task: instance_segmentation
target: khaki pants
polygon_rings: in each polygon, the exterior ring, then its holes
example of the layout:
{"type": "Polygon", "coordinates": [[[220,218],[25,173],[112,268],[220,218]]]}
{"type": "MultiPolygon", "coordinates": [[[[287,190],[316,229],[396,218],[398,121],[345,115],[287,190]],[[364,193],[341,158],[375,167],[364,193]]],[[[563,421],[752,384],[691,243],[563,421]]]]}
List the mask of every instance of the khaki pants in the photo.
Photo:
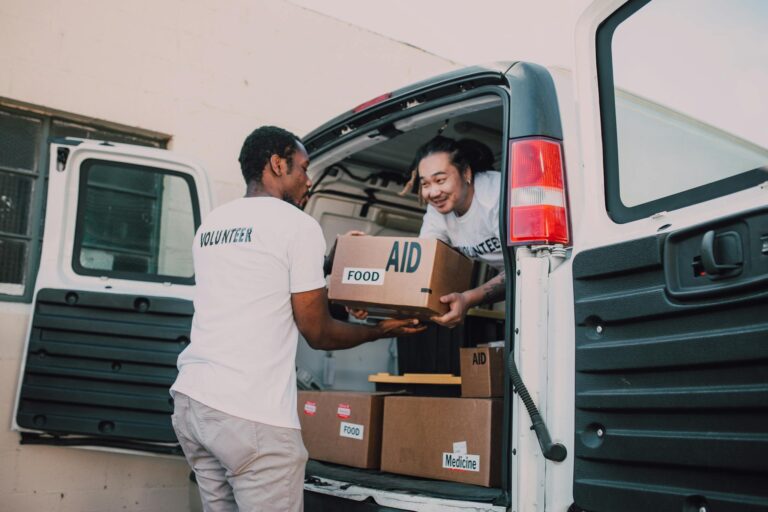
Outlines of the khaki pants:
{"type": "Polygon", "coordinates": [[[308,456],[303,444],[300,430],[267,425],[232,416],[211,408],[177,392],[174,398],[173,426],[186,458],[195,473],[205,512],[236,511],[282,512],[303,510],[303,487],[305,466],[308,456]]]}

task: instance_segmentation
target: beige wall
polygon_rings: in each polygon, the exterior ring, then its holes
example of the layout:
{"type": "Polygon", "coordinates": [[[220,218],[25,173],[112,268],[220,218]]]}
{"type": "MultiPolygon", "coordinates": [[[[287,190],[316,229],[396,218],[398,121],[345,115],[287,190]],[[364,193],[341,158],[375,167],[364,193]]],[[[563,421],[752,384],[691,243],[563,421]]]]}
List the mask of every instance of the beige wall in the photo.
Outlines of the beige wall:
{"type": "MultiPolygon", "coordinates": [[[[243,192],[236,158],[243,139],[255,126],[267,123],[281,125],[301,135],[333,116],[386,91],[457,67],[452,62],[282,1],[135,0],[128,2],[92,0],[5,0],[0,3],[0,97],[173,135],[170,147],[200,162],[210,173],[217,203],[239,196],[243,192]]],[[[19,446],[17,434],[9,429],[30,306],[0,302],[0,511],[95,511],[114,510],[179,511],[188,509],[188,471],[183,461],[44,446],[19,446]]]]}

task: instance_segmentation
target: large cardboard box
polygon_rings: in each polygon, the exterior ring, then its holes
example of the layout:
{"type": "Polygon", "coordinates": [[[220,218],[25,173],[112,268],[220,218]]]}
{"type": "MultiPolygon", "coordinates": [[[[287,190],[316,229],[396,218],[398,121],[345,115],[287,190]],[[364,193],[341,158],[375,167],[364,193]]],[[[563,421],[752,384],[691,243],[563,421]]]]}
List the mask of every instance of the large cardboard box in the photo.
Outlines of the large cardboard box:
{"type": "Polygon", "coordinates": [[[417,397],[389,396],[385,398],[384,429],[381,464],[382,471],[472,484],[489,487],[498,487],[500,483],[500,473],[503,407],[502,399],[488,399],[417,397]]]}
{"type": "Polygon", "coordinates": [[[347,392],[337,391],[298,391],[298,412],[302,429],[302,437],[311,459],[319,460],[363,468],[378,468],[380,461],[384,393],[347,392]]]}
{"type": "Polygon", "coordinates": [[[480,347],[478,348],[460,348],[461,396],[481,398],[492,397],[503,397],[504,391],[504,347],[480,347]]]}
{"type": "Polygon", "coordinates": [[[440,240],[396,237],[346,236],[338,238],[329,288],[329,297],[331,301],[354,307],[366,309],[370,312],[396,316],[415,316],[425,318],[447,312],[447,306],[439,301],[440,297],[449,293],[467,290],[470,286],[473,262],[440,240]]]}

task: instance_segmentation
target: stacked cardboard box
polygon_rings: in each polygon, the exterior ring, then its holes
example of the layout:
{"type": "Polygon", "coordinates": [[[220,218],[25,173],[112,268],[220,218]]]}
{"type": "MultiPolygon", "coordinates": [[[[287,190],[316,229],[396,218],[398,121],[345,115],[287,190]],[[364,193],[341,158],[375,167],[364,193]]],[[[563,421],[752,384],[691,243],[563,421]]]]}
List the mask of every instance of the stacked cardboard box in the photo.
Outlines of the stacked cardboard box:
{"type": "Polygon", "coordinates": [[[474,397],[478,398],[489,397],[504,397],[504,368],[505,364],[503,347],[480,347],[476,348],[460,348],[461,388],[461,397],[474,397]]]}
{"type": "Polygon", "coordinates": [[[345,392],[337,391],[298,391],[298,410],[304,443],[312,459],[347,465],[360,468],[378,468],[380,460],[384,393],[345,392]]]}
{"type": "Polygon", "coordinates": [[[501,435],[503,402],[497,399],[447,398],[389,396],[385,400],[384,425],[381,465],[382,471],[494,487],[500,486],[501,435]]]}

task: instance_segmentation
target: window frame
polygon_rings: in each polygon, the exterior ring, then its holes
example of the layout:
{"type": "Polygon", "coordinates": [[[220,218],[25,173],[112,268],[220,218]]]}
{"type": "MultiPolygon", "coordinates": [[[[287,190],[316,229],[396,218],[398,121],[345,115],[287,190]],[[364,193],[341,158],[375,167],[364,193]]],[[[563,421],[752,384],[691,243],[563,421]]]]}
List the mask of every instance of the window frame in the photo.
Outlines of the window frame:
{"type": "Polygon", "coordinates": [[[150,147],[166,149],[171,139],[170,135],[159,132],[132,127],[26,103],[0,96],[0,110],[13,116],[36,119],[41,122],[40,135],[36,152],[37,163],[36,170],[31,172],[4,167],[0,168],[4,172],[28,176],[33,179],[29,208],[29,228],[27,236],[3,233],[2,236],[14,240],[19,240],[27,243],[26,264],[23,270],[23,293],[17,295],[0,291],[0,303],[31,303],[34,295],[37,276],[39,271],[45,224],[45,214],[48,186],[48,173],[50,166],[50,148],[54,124],[59,124],[59,129],[70,127],[90,133],[97,132],[101,135],[109,135],[98,140],[124,143],[125,139],[131,139],[135,144],[150,147]]]}
{"type": "Polygon", "coordinates": [[[672,211],[727,195],[759,185],[766,181],[766,168],[762,167],[633,206],[626,206],[621,199],[620,184],[619,153],[613,74],[613,64],[611,46],[614,33],[618,26],[653,0],[630,0],[600,24],[596,32],[596,51],[597,79],[600,109],[604,179],[605,207],[610,218],[619,225],[647,217],[663,211],[672,211]]]}
{"type": "MultiPolygon", "coordinates": [[[[134,164],[120,161],[97,158],[88,158],[80,164],[78,180],[78,202],[75,223],[75,232],[71,263],[73,270],[77,275],[103,277],[141,282],[166,283],[189,285],[195,285],[194,273],[188,277],[127,271],[110,271],[83,267],[80,262],[80,253],[83,244],[86,201],[86,195],[88,191],[88,177],[92,167],[101,163],[119,166],[163,176],[169,175],[178,177],[184,180],[188,187],[192,209],[194,228],[193,237],[201,223],[201,215],[196,185],[192,175],[165,168],[146,165],[134,164]]],[[[159,231],[159,218],[157,224],[152,231],[159,231]]]]}

